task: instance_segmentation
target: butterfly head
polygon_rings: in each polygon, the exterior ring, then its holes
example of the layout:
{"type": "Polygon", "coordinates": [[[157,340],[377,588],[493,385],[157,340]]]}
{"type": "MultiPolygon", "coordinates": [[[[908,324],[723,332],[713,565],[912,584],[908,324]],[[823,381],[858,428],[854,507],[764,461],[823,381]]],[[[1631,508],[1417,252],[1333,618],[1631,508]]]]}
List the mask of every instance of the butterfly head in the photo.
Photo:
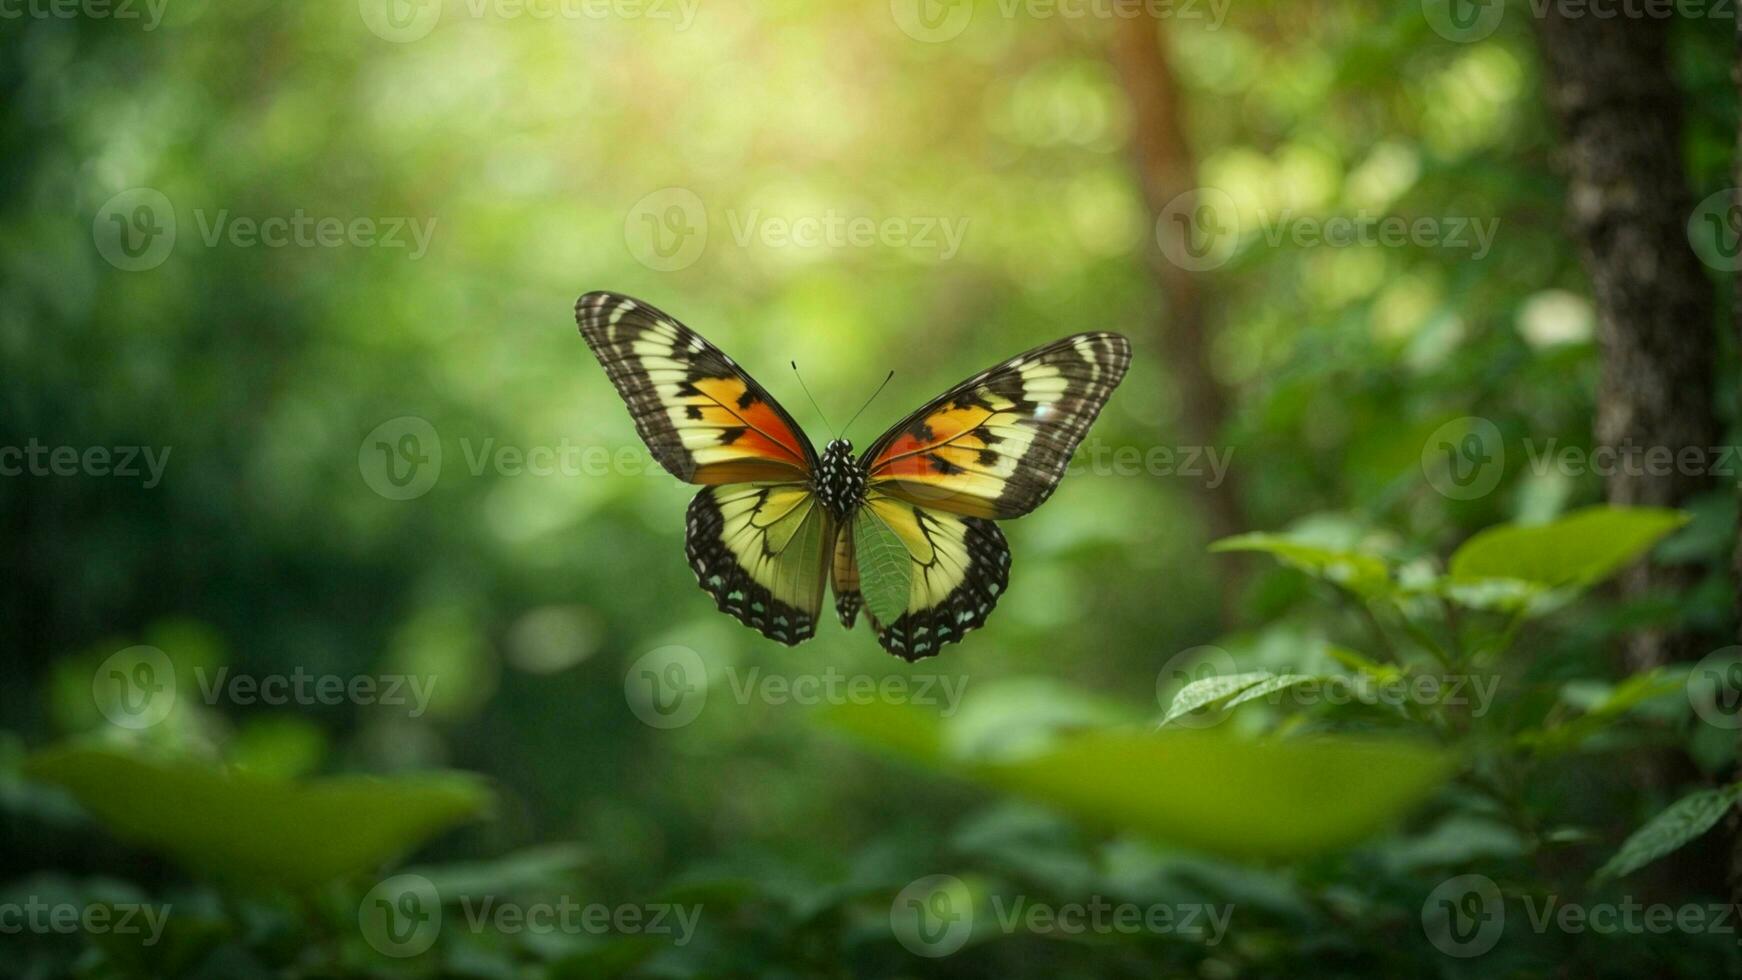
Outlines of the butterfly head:
{"type": "Polygon", "coordinates": [[[819,461],[819,466],[813,482],[816,495],[826,507],[838,517],[845,518],[861,503],[865,487],[865,474],[854,458],[850,440],[834,439],[827,444],[819,461]]]}

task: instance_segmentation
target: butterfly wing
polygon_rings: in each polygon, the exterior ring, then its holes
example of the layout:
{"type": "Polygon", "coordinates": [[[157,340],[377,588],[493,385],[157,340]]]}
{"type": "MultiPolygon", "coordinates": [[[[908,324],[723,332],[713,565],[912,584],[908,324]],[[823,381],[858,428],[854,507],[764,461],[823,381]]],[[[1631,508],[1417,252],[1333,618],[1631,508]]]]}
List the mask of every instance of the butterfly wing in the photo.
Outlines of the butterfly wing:
{"type": "Polygon", "coordinates": [[[670,472],[684,482],[711,485],[756,481],[799,481],[807,479],[817,462],[813,446],[787,412],[731,358],[672,317],[643,302],[611,292],[591,292],[579,298],[575,309],[580,331],[628,407],[636,427],[652,454],[670,472]]]}
{"type": "MultiPolygon", "coordinates": [[[[879,520],[898,536],[908,555],[911,576],[906,608],[893,622],[881,622],[869,608],[865,609],[881,644],[893,654],[911,662],[938,654],[945,643],[959,642],[967,632],[982,625],[1006,587],[1011,556],[1004,538],[994,521],[930,508],[884,493],[872,491],[853,520],[879,520]]],[[[855,611],[862,605],[856,567],[851,601],[855,611]]],[[[837,608],[841,612],[839,553],[837,549],[837,608]]],[[[853,535],[843,531],[841,539],[850,539],[853,535]]],[[[851,618],[843,611],[843,622],[851,618]]]]}
{"type": "Polygon", "coordinates": [[[834,545],[835,523],[804,483],[743,483],[706,487],[697,494],[688,508],[686,554],[702,588],[713,596],[718,608],[772,639],[792,646],[814,635],[834,545]]]}
{"type": "Polygon", "coordinates": [[[864,453],[869,486],[884,493],[929,508],[977,518],[1010,519],[1027,514],[1049,497],[1062,477],[1074,451],[1126,371],[1131,355],[1129,342],[1119,334],[1103,332],[1078,334],[1020,354],[959,384],[895,425],[864,453]]]}

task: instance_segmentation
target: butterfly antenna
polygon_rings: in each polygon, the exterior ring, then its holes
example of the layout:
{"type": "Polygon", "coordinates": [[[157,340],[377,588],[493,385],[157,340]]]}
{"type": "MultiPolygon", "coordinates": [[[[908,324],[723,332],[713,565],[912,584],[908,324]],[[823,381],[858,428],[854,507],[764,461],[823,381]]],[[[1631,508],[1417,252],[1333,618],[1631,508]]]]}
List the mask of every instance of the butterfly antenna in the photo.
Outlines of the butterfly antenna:
{"type": "Polygon", "coordinates": [[[790,361],[791,365],[802,389],[824,424],[831,431],[831,438],[834,438],[834,429],[829,423],[825,415],[803,381],[802,377],[799,373],[795,361],[790,361]]]}
{"type": "Polygon", "coordinates": [[[863,412],[876,398],[892,379],[895,372],[891,370],[884,380],[849,421],[843,431],[843,435],[863,412]]]}

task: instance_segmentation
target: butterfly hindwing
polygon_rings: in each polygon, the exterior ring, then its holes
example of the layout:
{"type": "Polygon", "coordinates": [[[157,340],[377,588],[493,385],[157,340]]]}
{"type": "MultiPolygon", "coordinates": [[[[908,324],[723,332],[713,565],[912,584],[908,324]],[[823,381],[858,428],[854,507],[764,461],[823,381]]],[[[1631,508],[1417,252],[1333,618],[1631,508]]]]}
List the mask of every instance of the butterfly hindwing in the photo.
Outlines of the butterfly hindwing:
{"type": "Polygon", "coordinates": [[[1052,494],[1083,436],[1130,365],[1130,343],[1119,334],[1100,332],[1072,336],[1021,354],[959,384],[891,428],[864,455],[869,484],[888,494],[931,508],[979,518],[1010,519],[1029,513],[1052,494]]]}
{"type": "Polygon", "coordinates": [[[688,511],[686,554],[702,588],[713,596],[719,608],[770,638],[792,646],[814,635],[833,551],[835,523],[804,483],[748,483],[706,487],[694,497],[688,511]]]}
{"type": "Polygon", "coordinates": [[[815,468],[815,453],[806,436],[785,410],[731,358],[672,317],[638,300],[608,292],[591,292],[578,299],[575,312],[581,332],[628,407],[639,434],[664,468],[685,482],[712,485],[752,481],[802,480],[815,468]]]}
{"type": "Polygon", "coordinates": [[[881,623],[867,610],[882,645],[893,654],[911,662],[938,654],[945,643],[959,642],[967,632],[982,625],[1006,587],[1011,556],[1002,533],[992,520],[937,510],[873,490],[854,520],[879,519],[894,531],[908,551],[912,576],[906,610],[891,623],[881,623]]]}

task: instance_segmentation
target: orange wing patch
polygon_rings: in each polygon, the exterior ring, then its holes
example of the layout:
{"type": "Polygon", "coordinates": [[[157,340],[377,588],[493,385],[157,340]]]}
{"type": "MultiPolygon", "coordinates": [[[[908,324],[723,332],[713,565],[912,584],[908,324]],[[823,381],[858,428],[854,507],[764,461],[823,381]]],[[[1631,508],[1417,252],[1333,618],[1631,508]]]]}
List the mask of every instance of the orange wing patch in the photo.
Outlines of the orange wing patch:
{"type": "Polygon", "coordinates": [[[762,481],[803,481],[816,468],[814,449],[790,415],[729,357],[666,313],[633,299],[609,292],[593,292],[578,300],[576,313],[581,332],[628,407],[638,432],[658,462],[682,481],[706,485],[762,481]]]}
{"type": "Polygon", "coordinates": [[[1083,436],[1126,371],[1130,358],[1129,342],[1115,333],[1079,334],[1016,356],[958,385],[892,428],[866,452],[869,484],[910,502],[972,517],[1007,519],[1029,513],[1054,491],[1083,436]]]}

